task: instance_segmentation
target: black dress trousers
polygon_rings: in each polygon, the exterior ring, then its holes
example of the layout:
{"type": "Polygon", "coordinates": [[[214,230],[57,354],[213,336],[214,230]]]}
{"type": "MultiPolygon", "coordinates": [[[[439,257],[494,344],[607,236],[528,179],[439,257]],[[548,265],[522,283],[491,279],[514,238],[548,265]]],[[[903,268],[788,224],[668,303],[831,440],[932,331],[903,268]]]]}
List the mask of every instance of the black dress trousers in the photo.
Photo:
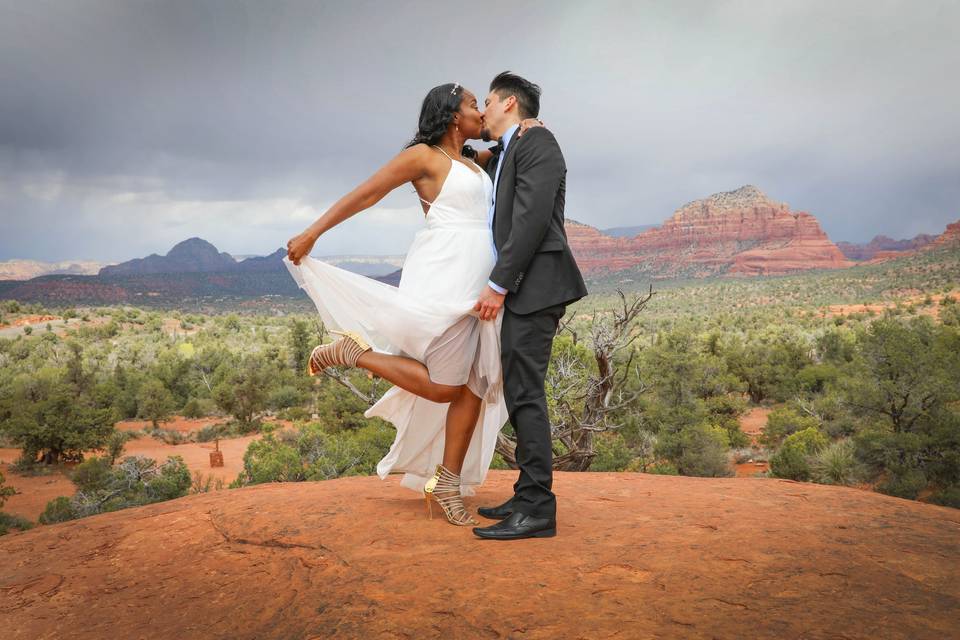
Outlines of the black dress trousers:
{"type": "Polygon", "coordinates": [[[550,359],[552,344],[559,323],[565,313],[566,302],[526,314],[517,314],[504,307],[501,331],[501,356],[505,402],[517,441],[516,457],[520,470],[520,475],[514,485],[513,510],[535,517],[556,518],[556,497],[552,490],[552,440],[544,387],[545,378],[550,359]]]}

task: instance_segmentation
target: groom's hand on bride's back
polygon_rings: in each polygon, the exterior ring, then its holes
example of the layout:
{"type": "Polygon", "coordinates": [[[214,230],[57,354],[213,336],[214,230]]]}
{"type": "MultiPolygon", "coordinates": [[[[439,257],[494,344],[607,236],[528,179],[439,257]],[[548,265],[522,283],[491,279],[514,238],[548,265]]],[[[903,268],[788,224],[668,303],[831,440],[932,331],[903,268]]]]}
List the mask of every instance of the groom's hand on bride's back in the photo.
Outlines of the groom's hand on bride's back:
{"type": "Polygon", "coordinates": [[[474,308],[481,320],[494,320],[502,307],[505,294],[500,294],[495,291],[488,285],[482,292],[474,308]]]}

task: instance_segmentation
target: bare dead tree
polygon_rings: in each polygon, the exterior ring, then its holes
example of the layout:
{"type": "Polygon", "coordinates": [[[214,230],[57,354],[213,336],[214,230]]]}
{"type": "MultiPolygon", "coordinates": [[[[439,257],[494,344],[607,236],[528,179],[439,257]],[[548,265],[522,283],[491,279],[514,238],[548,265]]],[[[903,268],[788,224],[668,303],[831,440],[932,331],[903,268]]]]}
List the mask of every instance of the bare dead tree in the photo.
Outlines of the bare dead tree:
{"type": "MultiPolygon", "coordinates": [[[[554,408],[551,427],[554,442],[553,467],[558,470],[587,471],[596,453],[594,449],[594,434],[619,429],[624,425],[611,422],[610,414],[629,405],[648,389],[640,379],[639,368],[632,364],[637,350],[632,346],[640,335],[636,325],[636,319],[654,294],[651,286],[646,295],[637,294],[627,297],[619,288],[620,305],[609,314],[593,313],[587,341],[596,364],[596,372],[589,370],[579,358],[572,354],[562,353],[555,357],[545,385],[549,405],[554,408]],[[632,374],[635,383],[632,391],[625,391],[632,374]]],[[[500,431],[496,449],[512,468],[516,468],[516,439],[500,431]]],[[[576,346],[580,338],[573,327],[574,314],[559,323],[557,334],[568,333],[576,346]]]]}

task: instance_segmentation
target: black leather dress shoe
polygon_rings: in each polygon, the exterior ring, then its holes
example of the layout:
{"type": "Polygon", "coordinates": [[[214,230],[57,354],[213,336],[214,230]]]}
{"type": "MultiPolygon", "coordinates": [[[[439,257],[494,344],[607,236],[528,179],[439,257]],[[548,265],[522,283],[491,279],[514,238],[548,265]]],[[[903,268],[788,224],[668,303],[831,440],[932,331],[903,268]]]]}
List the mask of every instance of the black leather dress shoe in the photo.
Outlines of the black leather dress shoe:
{"type": "Polygon", "coordinates": [[[501,520],[507,517],[513,513],[512,501],[512,497],[501,505],[494,507],[478,507],[477,512],[482,516],[489,519],[501,520]]]}
{"type": "Polygon", "coordinates": [[[473,527],[474,534],[482,538],[504,540],[527,538],[533,538],[552,537],[556,535],[556,519],[540,518],[535,517],[519,512],[513,512],[510,516],[497,523],[487,527],[473,527]]]}

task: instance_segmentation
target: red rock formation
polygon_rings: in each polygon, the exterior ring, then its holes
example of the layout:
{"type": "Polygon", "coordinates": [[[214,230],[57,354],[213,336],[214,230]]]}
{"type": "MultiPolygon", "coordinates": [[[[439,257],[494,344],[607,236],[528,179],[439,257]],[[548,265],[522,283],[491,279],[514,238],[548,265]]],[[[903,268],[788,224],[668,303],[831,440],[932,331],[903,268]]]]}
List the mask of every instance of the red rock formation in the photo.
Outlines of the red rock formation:
{"type": "Polygon", "coordinates": [[[959,221],[948,224],[945,231],[932,242],[927,248],[936,249],[956,246],[960,248],[960,219],[959,221]]]}
{"type": "Polygon", "coordinates": [[[905,252],[910,253],[925,246],[933,241],[937,236],[929,234],[919,234],[910,239],[896,240],[883,235],[877,235],[868,244],[861,244],[845,242],[836,242],[837,246],[848,259],[859,261],[870,260],[880,256],[893,257],[900,257],[896,254],[905,252]]]}
{"type": "Polygon", "coordinates": [[[790,211],[788,205],[771,201],[758,188],[748,185],[734,191],[721,193],[684,205],[659,227],[647,230],[632,238],[610,238],[591,227],[570,221],[567,226],[568,238],[581,269],[589,276],[634,269],[664,277],[680,276],[701,277],[725,273],[755,275],[777,274],[809,269],[844,268],[852,265],[824,233],[815,217],[807,213],[790,211]]]}

